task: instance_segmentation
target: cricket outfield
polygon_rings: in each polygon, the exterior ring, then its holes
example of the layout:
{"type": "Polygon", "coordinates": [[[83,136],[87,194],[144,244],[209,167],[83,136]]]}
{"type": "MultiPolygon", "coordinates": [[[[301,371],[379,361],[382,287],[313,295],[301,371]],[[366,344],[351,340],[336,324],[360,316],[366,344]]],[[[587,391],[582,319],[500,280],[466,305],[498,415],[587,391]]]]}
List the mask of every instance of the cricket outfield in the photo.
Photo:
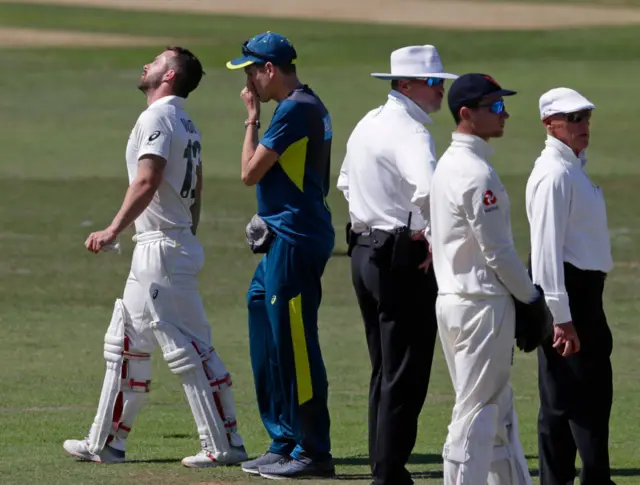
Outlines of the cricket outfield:
{"type": "MultiPolygon", "coordinates": [[[[524,211],[524,187],[531,165],[543,146],[544,134],[537,112],[538,96],[551,87],[570,86],[582,92],[596,104],[588,169],[606,197],[616,267],[608,279],[605,304],[614,337],[614,404],[611,422],[611,463],[617,485],[640,484],[640,390],[638,317],[640,313],[640,167],[635,140],[638,107],[637,84],[640,77],[639,3],[632,0],[603,0],[584,7],[577,2],[547,3],[399,1],[397,12],[382,11],[377,2],[320,2],[279,2],[263,12],[265,2],[238,0],[234,2],[183,0],[180,11],[168,11],[177,1],[51,0],[38,2],[0,2],[0,147],[0,194],[1,301],[0,326],[0,484],[254,484],[237,468],[191,470],[180,467],[180,458],[198,452],[197,434],[179,380],[170,373],[159,352],[154,353],[152,393],[131,434],[127,452],[130,463],[112,466],[80,463],[64,454],[63,439],[84,437],[93,418],[103,376],[102,342],[115,300],[121,293],[130,263],[130,234],[123,238],[124,254],[91,255],[82,246],[88,233],[108,224],[119,207],[127,182],[124,161],[125,142],[145,101],[135,87],[142,69],[168,42],[188,45],[202,59],[206,74],[199,89],[189,98],[187,109],[202,132],[205,187],[200,234],[207,260],[200,286],[214,332],[214,343],[233,375],[240,427],[251,457],[263,452],[268,440],[257,413],[248,353],[245,292],[258,259],[246,247],[243,228],[255,210],[255,193],[240,182],[239,158],[245,112],[238,95],[243,83],[243,74],[226,70],[223,63],[239,53],[240,44],[255,33],[273,29],[290,37],[298,49],[300,76],[320,94],[332,114],[334,125],[333,176],[336,180],[347,136],[359,117],[385,99],[389,84],[370,78],[369,73],[388,69],[390,51],[405,44],[436,44],[448,72],[486,72],[519,94],[507,102],[510,115],[504,139],[494,141],[494,162],[511,196],[514,237],[523,258],[528,248],[528,228],[524,211]],[[481,8],[475,24],[468,9],[481,8]],[[572,19],[550,26],[550,17],[572,19]],[[438,14],[424,15],[427,7],[438,14]]],[[[320,332],[329,376],[333,450],[339,478],[324,483],[370,483],[367,462],[367,398],[369,363],[360,315],[350,283],[349,260],[344,256],[343,227],[347,217],[346,203],[335,189],[330,196],[337,236],[336,251],[325,273],[320,332]]],[[[429,394],[422,413],[418,440],[410,468],[419,484],[441,484],[441,449],[453,402],[453,393],[438,341],[429,394]]],[[[513,379],[522,442],[537,484],[536,416],[538,406],[536,356],[516,352],[513,379]]],[[[445,106],[432,127],[438,155],[447,147],[453,121],[445,106]]],[[[267,121],[273,105],[263,115],[267,121]]]]}

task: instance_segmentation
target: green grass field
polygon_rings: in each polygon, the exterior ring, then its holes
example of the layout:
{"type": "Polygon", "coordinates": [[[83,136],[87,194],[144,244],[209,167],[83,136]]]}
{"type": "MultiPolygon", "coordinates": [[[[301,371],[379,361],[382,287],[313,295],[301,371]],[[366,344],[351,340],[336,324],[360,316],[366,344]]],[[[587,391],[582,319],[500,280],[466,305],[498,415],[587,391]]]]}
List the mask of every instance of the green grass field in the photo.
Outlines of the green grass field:
{"type": "MultiPolygon", "coordinates": [[[[505,138],[495,142],[494,161],[511,196],[515,242],[524,257],[529,234],[524,211],[524,183],[533,162],[543,145],[544,134],[537,115],[537,98],[548,88],[566,85],[584,92],[596,105],[589,170],[606,195],[616,268],[607,283],[606,306],[614,337],[615,400],[611,422],[611,463],[617,485],[639,484],[640,382],[637,367],[640,338],[637,328],[640,256],[640,173],[635,136],[640,50],[636,28],[572,30],[557,32],[478,33],[410,28],[123,12],[0,4],[0,25],[170,37],[188,45],[202,58],[207,73],[198,91],[189,98],[188,110],[204,134],[205,194],[200,234],[208,260],[200,283],[218,350],[233,374],[240,425],[252,457],[263,452],[268,441],[257,414],[248,352],[245,293],[257,261],[244,243],[244,226],[255,210],[254,192],[240,183],[239,157],[245,113],[238,95],[243,85],[243,74],[226,71],[223,62],[238,54],[241,41],[263,30],[280,31],[293,39],[299,52],[301,80],[312,85],[328,105],[334,120],[333,175],[337,176],[349,131],[365,111],[383,102],[389,85],[369,77],[369,73],[387,69],[390,50],[411,43],[435,43],[450,72],[487,72],[520,94],[507,102],[511,116],[505,138]]],[[[115,298],[120,296],[128,270],[132,242],[124,237],[124,255],[91,255],[82,246],[88,233],[107,225],[120,205],[127,183],[123,156],[127,137],[145,103],[135,86],[143,65],[162,49],[151,48],[92,49],[86,48],[0,49],[0,146],[0,192],[4,198],[0,208],[0,305],[0,385],[0,484],[165,484],[252,483],[237,468],[193,471],[180,467],[179,459],[198,450],[197,434],[178,379],[171,375],[159,353],[155,353],[153,392],[129,439],[128,464],[113,467],[76,462],[62,451],[63,439],[84,437],[93,417],[103,376],[102,341],[115,298]]],[[[369,362],[358,309],[353,292],[342,234],[348,211],[340,194],[333,190],[330,198],[337,234],[336,252],[326,271],[320,333],[329,375],[333,449],[340,481],[368,484],[366,425],[369,362]]],[[[438,342],[429,394],[421,418],[421,428],[411,467],[419,484],[441,484],[441,450],[454,398],[438,342]]],[[[536,414],[538,406],[535,356],[516,353],[513,382],[521,426],[521,437],[533,475],[537,476],[536,414]]],[[[445,149],[454,123],[446,109],[435,115],[433,130],[439,155],[445,149]]]]}

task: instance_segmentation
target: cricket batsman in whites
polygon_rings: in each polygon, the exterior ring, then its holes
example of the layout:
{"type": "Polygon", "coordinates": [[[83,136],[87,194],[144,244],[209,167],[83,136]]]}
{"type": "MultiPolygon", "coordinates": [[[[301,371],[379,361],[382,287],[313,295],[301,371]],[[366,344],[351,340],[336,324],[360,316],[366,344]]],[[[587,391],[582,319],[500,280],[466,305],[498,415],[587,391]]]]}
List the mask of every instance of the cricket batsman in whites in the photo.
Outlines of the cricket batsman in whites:
{"type": "Polygon", "coordinates": [[[185,99],[198,86],[203,74],[201,63],[188,49],[168,46],[153,62],[144,66],[139,88],[147,97],[148,108],[141,114],[128,140],[126,160],[130,184],[120,210],[109,227],[89,235],[85,247],[94,254],[113,247],[123,230],[135,222],[134,249],[131,268],[122,298],[116,299],[112,318],[104,339],[105,376],[97,412],[87,437],[82,440],[66,440],[63,448],[73,456],[96,462],[123,462],[125,457],[126,439],[136,416],[148,398],[151,379],[150,355],[158,345],[172,372],[180,377],[200,436],[201,452],[182,460],[183,466],[196,468],[239,463],[248,458],[241,437],[237,432],[236,413],[229,372],[211,345],[211,328],[206,318],[198,287],[197,277],[204,264],[203,249],[196,236],[200,212],[202,184],[201,135],[184,109],[185,99]]]}

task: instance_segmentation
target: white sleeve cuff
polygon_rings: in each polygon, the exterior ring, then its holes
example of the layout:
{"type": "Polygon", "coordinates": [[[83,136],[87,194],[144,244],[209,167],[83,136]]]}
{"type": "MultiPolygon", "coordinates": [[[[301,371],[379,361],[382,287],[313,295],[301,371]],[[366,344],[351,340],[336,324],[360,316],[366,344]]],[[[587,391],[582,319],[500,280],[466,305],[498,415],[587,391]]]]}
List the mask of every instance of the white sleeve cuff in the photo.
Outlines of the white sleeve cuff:
{"type": "Polygon", "coordinates": [[[560,324],[572,321],[567,293],[554,294],[545,294],[545,299],[554,320],[554,324],[560,324]]]}

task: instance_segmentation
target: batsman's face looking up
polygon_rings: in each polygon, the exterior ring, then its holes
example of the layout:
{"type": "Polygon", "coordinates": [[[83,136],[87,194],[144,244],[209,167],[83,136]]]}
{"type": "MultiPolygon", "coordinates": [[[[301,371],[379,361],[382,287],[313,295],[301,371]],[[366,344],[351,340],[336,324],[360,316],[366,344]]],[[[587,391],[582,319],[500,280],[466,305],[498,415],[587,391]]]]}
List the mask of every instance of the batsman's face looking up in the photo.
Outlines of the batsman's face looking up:
{"type": "Polygon", "coordinates": [[[144,66],[143,71],[138,87],[142,91],[146,94],[149,90],[156,89],[164,82],[173,79],[176,73],[168,61],[171,57],[175,57],[176,53],[170,50],[166,50],[155,58],[154,61],[144,66]]]}

